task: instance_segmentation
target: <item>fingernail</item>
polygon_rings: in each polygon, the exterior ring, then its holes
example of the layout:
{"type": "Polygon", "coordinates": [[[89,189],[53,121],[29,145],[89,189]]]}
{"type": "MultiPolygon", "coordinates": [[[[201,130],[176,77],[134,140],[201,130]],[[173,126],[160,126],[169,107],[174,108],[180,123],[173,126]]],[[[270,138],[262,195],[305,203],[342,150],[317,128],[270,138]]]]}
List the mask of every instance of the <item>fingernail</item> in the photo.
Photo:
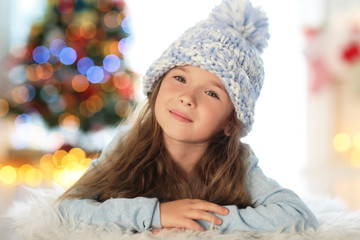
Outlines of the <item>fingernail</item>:
{"type": "Polygon", "coordinates": [[[221,225],[222,224],[222,220],[218,218],[216,221],[216,223],[217,225],[221,225]]]}
{"type": "Polygon", "coordinates": [[[224,208],[223,211],[226,215],[227,214],[229,213],[229,210],[226,208],[224,208]]]}

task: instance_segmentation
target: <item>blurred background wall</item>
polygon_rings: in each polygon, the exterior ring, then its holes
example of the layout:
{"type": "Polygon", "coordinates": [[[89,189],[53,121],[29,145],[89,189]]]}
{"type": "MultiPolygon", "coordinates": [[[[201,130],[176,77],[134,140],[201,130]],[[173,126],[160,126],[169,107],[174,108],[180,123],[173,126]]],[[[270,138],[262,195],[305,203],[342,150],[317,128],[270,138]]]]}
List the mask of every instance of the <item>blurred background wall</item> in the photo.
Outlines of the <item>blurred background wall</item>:
{"type": "MultiPolygon", "coordinates": [[[[15,200],[26,197],[25,187],[50,186],[54,183],[66,188],[78,179],[94,157],[111,139],[119,122],[127,117],[129,110],[142,101],[141,78],[149,66],[173,40],[194,23],[207,17],[211,9],[221,0],[151,0],[75,0],[15,0],[0,2],[0,68],[0,190],[1,194],[0,207],[3,211],[15,200]]],[[[360,208],[360,42],[360,1],[342,0],[252,0],[253,4],[262,6],[269,18],[271,39],[263,55],[265,67],[265,83],[256,107],[255,121],[252,132],[243,140],[251,145],[265,173],[301,195],[318,194],[342,198],[352,209],[360,208]]],[[[0,228],[6,232],[5,223],[0,219],[0,228]]],[[[12,239],[9,232],[4,239],[12,239]]]]}

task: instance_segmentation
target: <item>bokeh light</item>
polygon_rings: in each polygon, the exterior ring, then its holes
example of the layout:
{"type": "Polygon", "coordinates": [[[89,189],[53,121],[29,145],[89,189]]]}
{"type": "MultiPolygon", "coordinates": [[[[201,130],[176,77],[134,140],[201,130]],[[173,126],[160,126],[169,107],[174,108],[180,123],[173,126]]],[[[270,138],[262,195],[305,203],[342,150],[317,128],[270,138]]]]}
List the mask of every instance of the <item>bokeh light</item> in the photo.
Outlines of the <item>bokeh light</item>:
{"type": "Polygon", "coordinates": [[[114,6],[114,0],[97,0],[97,8],[101,11],[105,12],[111,10],[114,6]]]}
{"type": "Polygon", "coordinates": [[[59,118],[59,125],[65,130],[69,132],[74,132],[78,131],[80,126],[80,122],[79,118],[69,113],[63,113],[59,118]]]}
{"type": "Polygon", "coordinates": [[[25,175],[26,177],[26,174],[29,170],[33,168],[34,167],[29,164],[25,164],[21,166],[18,170],[18,180],[22,182],[25,182],[26,180],[25,175]]]}
{"type": "Polygon", "coordinates": [[[121,55],[119,51],[118,46],[119,41],[107,41],[104,46],[103,50],[103,54],[104,56],[112,54],[120,57],[121,55]]]}
{"type": "Polygon", "coordinates": [[[40,65],[36,66],[35,72],[37,76],[38,79],[42,79],[45,80],[51,78],[53,74],[53,66],[51,64],[47,63],[42,63],[44,64],[38,64],[40,65]]]}
{"type": "Polygon", "coordinates": [[[120,58],[118,56],[114,55],[110,54],[112,55],[107,55],[103,60],[103,65],[105,69],[109,72],[113,72],[117,71],[120,67],[120,58]]]}
{"type": "Polygon", "coordinates": [[[358,133],[354,136],[353,141],[354,147],[358,150],[360,150],[360,133],[358,133]]]}
{"type": "Polygon", "coordinates": [[[344,133],[340,133],[336,135],[333,140],[333,145],[336,150],[336,151],[340,152],[344,152],[348,150],[351,146],[351,139],[348,134],[344,133]]]}
{"type": "Polygon", "coordinates": [[[69,24],[66,29],[65,32],[67,39],[71,41],[76,41],[80,39],[81,37],[80,25],[72,23],[73,24],[69,24]]]}
{"type": "Polygon", "coordinates": [[[66,47],[62,49],[59,55],[60,61],[65,65],[70,65],[74,63],[76,61],[77,57],[76,51],[72,48],[70,47],[66,47]]]}
{"type": "Polygon", "coordinates": [[[74,90],[78,92],[82,92],[86,91],[89,86],[89,82],[87,78],[83,75],[76,75],[72,80],[72,86],[74,90]]]}
{"type": "Polygon", "coordinates": [[[25,184],[33,187],[41,185],[43,183],[49,183],[51,186],[54,182],[64,187],[69,187],[77,181],[84,173],[91,163],[92,159],[87,157],[85,151],[79,148],[73,148],[68,152],[62,150],[58,150],[53,154],[44,154],[41,158],[37,167],[27,163],[22,165],[18,168],[8,165],[0,167],[0,182],[10,185],[15,184],[25,184]]]}
{"type": "Polygon", "coordinates": [[[4,99],[0,98],[0,117],[2,117],[6,116],[9,111],[9,106],[8,102],[4,99]]]}
{"type": "Polygon", "coordinates": [[[26,75],[27,79],[29,79],[31,81],[35,82],[40,80],[38,76],[37,77],[36,69],[38,65],[39,64],[32,64],[28,66],[27,65],[26,71],[26,75]]]}
{"type": "Polygon", "coordinates": [[[90,39],[94,38],[97,32],[97,29],[95,24],[91,22],[88,21],[83,23],[82,24],[80,27],[80,33],[82,37],[86,39],[90,39]]]}
{"type": "Polygon", "coordinates": [[[117,22],[118,15],[119,13],[115,11],[111,11],[107,12],[104,16],[104,23],[106,27],[111,28],[115,28],[119,26],[118,21],[117,22]]]}
{"type": "Polygon", "coordinates": [[[86,75],[87,72],[90,67],[94,66],[94,61],[90,58],[88,57],[84,57],[80,59],[77,64],[77,68],[80,73],[84,75],[86,75]]]}
{"type": "Polygon", "coordinates": [[[30,186],[39,186],[43,179],[43,175],[41,171],[35,168],[32,168],[28,170],[25,175],[25,182],[30,186]]]}
{"type": "Polygon", "coordinates": [[[35,96],[35,89],[32,85],[26,84],[27,85],[18,86],[13,89],[12,93],[12,97],[15,102],[19,104],[26,103],[24,102],[31,101],[35,96]]]}
{"type": "Polygon", "coordinates": [[[34,49],[32,54],[33,56],[34,61],[38,63],[43,63],[47,62],[50,56],[50,52],[49,49],[43,46],[39,46],[34,49]]]}
{"type": "Polygon", "coordinates": [[[8,74],[9,79],[12,83],[16,85],[20,85],[24,83],[27,79],[26,74],[26,69],[25,65],[18,65],[12,68],[11,69],[8,74]]]}
{"type": "Polygon", "coordinates": [[[56,10],[60,13],[65,15],[66,14],[70,13],[74,8],[73,0],[56,0],[56,10]]]}
{"type": "Polygon", "coordinates": [[[360,150],[356,149],[357,150],[353,150],[350,155],[350,162],[353,166],[358,167],[360,167],[360,150]]]}
{"type": "Polygon", "coordinates": [[[130,86],[131,82],[131,78],[127,73],[121,72],[117,72],[113,77],[113,82],[114,86],[118,89],[124,89],[130,86]]]}
{"type": "Polygon", "coordinates": [[[127,52],[130,47],[131,49],[131,44],[133,43],[133,39],[130,37],[126,37],[128,38],[124,38],[120,40],[118,44],[118,48],[120,52],[121,53],[125,55],[126,55],[127,52]]]}
{"type": "Polygon", "coordinates": [[[66,47],[66,44],[64,40],[60,39],[56,39],[51,42],[49,47],[51,54],[57,57],[58,57],[62,49],[66,47]]]}
{"type": "Polygon", "coordinates": [[[124,31],[125,32],[128,34],[132,33],[131,32],[132,27],[131,26],[131,21],[129,17],[125,17],[122,21],[121,24],[122,28],[124,31]]]}
{"type": "Polygon", "coordinates": [[[93,66],[89,68],[86,75],[87,75],[88,80],[92,83],[98,83],[102,82],[103,79],[105,75],[104,76],[104,72],[102,68],[98,66],[93,66]]]}
{"type": "Polygon", "coordinates": [[[15,119],[15,126],[18,127],[22,124],[31,123],[33,122],[31,116],[25,113],[18,115],[15,119]]]}
{"type": "Polygon", "coordinates": [[[15,168],[11,166],[5,166],[1,168],[0,173],[0,179],[3,183],[8,184],[12,184],[16,183],[17,177],[17,173],[15,168]]]}

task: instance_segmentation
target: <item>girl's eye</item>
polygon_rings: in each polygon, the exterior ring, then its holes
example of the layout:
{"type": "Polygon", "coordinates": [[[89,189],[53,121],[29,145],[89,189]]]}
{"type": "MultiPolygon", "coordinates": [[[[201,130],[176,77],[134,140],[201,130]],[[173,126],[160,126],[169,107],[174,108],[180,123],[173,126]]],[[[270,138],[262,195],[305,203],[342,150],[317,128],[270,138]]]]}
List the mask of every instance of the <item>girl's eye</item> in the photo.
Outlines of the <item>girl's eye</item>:
{"type": "Polygon", "coordinates": [[[186,82],[184,78],[180,76],[176,76],[174,77],[177,81],[185,83],[186,82]]]}
{"type": "Polygon", "coordinates": [[[206,94],[212,97],[214,97],[218,99],[219,99],[218,95],[215,93],[211,91],[206,91],[206,94]]]}

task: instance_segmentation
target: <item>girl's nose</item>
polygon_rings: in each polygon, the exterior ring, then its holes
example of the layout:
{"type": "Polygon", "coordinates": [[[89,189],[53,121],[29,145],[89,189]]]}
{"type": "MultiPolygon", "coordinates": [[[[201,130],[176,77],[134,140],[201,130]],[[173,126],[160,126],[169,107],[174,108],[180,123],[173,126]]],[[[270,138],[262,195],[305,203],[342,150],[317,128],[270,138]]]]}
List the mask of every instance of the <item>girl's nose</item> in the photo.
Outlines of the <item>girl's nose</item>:
{"type": "Polygon", "coordinates": [[[179,99],[181,103],[187,105],[189,107],[194,107],[195,105],[195,101],[193,97],[192,98],[189,94],[185,94],[181,96],[180,97],[179,99]]]}

